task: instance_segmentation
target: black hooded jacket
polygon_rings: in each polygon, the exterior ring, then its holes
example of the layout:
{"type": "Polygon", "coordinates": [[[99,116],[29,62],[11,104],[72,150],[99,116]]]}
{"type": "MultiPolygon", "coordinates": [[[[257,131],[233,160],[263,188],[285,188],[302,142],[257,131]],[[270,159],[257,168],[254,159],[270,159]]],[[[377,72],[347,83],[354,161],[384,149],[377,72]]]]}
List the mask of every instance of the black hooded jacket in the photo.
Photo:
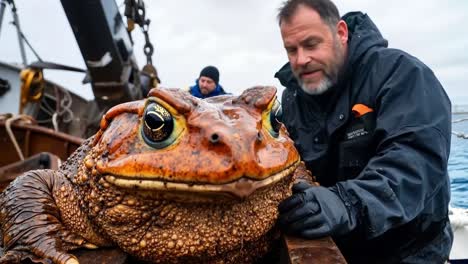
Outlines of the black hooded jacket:
{"type": "Polygon", "coordinates": [[[282,95],[283,120],[305,163],[322,185],[337,188],[340,197],[358,223],[358,228],[351,233],[342,237],[333,237],[349,263],[396,263],[416,255],[427,254],[425,258],[433,258],[426,263],[437,263],[448,257],[452,241],[452,236],[448,220],[448,208],[450,193],[447,165],[450,150],[451,128],[451,104],[443,88],[431,70],[416,58],[400,50],[388,48],[387,43],[368,16],[359,12],[352,12],[343,17],[349,27],[348,54],[344,69],[337,84],[324,94],[312,96],[303,92],[292,74],[289,63],[284,66],[275,75],[286,88],[282,95]],[[363,104],[374,111],[360,116],[350,110],[357,104],[363,104]],[[438,243],[438,253],[431,252],[430,245],[438,243]]]}

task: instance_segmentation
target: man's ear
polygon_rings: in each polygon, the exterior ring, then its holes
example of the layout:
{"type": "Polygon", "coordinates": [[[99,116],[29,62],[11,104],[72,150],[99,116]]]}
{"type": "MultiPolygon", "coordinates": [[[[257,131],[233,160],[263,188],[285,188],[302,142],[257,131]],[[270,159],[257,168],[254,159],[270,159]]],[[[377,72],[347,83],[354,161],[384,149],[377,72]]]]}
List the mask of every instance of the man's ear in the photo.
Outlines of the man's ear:
{"type": "Polygon", "coordinates": [[[348,28],[346,23],[344,20],[340,20],[337,25],[337,34],[340,41],[342,45],[343,45],[347,44],[348,38],[348,28]]]}

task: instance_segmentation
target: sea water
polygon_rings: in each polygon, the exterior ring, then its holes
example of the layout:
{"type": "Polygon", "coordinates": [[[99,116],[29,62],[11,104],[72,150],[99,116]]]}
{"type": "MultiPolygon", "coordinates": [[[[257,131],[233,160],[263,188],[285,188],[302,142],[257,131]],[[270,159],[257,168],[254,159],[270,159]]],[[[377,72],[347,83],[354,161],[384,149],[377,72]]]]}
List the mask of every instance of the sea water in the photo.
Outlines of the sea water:
{"type": "MultiPolygon", "coordinates": [[[[448,169],[451,182],[451,203],[452,207],[468,208],[468,139],[465,139],[452,134],[451,145],[451,151],[449,159],[448,169]]],[[[453,115],[452,121],[456,121],[452,125],[452,131],[465,134],[468,138],[468,120],[460,122],[456,122],[458,120],[468,119],[468,115],[453,115]]]]}

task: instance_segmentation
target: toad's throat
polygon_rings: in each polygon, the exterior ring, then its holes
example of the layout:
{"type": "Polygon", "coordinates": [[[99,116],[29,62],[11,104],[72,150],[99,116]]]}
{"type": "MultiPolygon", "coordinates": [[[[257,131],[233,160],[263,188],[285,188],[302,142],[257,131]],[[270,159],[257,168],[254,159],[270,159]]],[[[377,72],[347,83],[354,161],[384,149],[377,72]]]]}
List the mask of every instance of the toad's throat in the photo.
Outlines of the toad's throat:
{"type": "Polygon", "coordinates": [[[262,180],[253,180],[247,177],[243,177],[235,181],[223,184],[200,184],[176,182],[161,181],[157,180],[137,179],[132,179],[115,175],[109,175],[103,176],[105,180],[110,183],[121,188],[146,190],[149,191],[167,191],[184,192],[210,194],[228,194],[243,199],[249,196],[257,190],[271,185],[292,174],[300,163],[298,161],[287,168],[262,180]]]}

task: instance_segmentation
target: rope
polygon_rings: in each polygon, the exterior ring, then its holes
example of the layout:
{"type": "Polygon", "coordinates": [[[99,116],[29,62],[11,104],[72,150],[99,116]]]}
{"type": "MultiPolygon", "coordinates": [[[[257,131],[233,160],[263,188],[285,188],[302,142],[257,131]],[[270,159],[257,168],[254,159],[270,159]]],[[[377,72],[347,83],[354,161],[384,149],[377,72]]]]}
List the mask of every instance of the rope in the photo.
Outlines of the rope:
{"type": "MultiPolygon", "coordinates": [[[[57,110],[54,115],[56,114],[61,117],[64,116],[68,118],[63,118],[62,122],[68,123],[72,121],[73,121],[74,117],[73,111],[71,110],[72,102],[72,97],[69,91],[61,87],[56,85],[55,87],[63,93],[63,99],[61,99],[59,103],[60,109],[57,110]],[[69,115],[64,115],[67,114],[69,115]]],[[[54,119],[54,116],[52,116],[52,119],[54,119]]]]}
{"type": "Polygon", "coordinates": [[[55,112],[52,116],[52,123],[55,131],[59,131],[57,119],[57,112],[55,112]]]}
{"type": "Polygon", "coordinates": [[[5,127],[10,138],[10,139],[14,146],[17,153],[21,160],[22,161],[24,160],[24,156],[21,150],[14,134],[11,128],[11,125],[14,121],[19,120],[26,122],[29,124],[33,124],[35,120],[31,117],[27,115],[21,115],[23,114],[19,115],[14,115],[10,117],[7,117],[5,124],[5,127]]]}
{"type": "Polygon", "coordinates": [[[71,108],[73,99],[69,91],[55,84],[55,97],[48,94],[44,94],[44,96],[55,101],[56,101],[56,107],[55,111],[48,103],[47,100],[43,99],[40,104],[40,109],[45,113],[50,116],[50,118],[41,120],[37,120],[37,123],[43,124],[52,123],[53,128],[55,131],[59,131],[59,122],[69,123],[74,120],[74,114],[71,108]],[[61,95],[63,96],[59,96],[59,92],[61,95]]]}

